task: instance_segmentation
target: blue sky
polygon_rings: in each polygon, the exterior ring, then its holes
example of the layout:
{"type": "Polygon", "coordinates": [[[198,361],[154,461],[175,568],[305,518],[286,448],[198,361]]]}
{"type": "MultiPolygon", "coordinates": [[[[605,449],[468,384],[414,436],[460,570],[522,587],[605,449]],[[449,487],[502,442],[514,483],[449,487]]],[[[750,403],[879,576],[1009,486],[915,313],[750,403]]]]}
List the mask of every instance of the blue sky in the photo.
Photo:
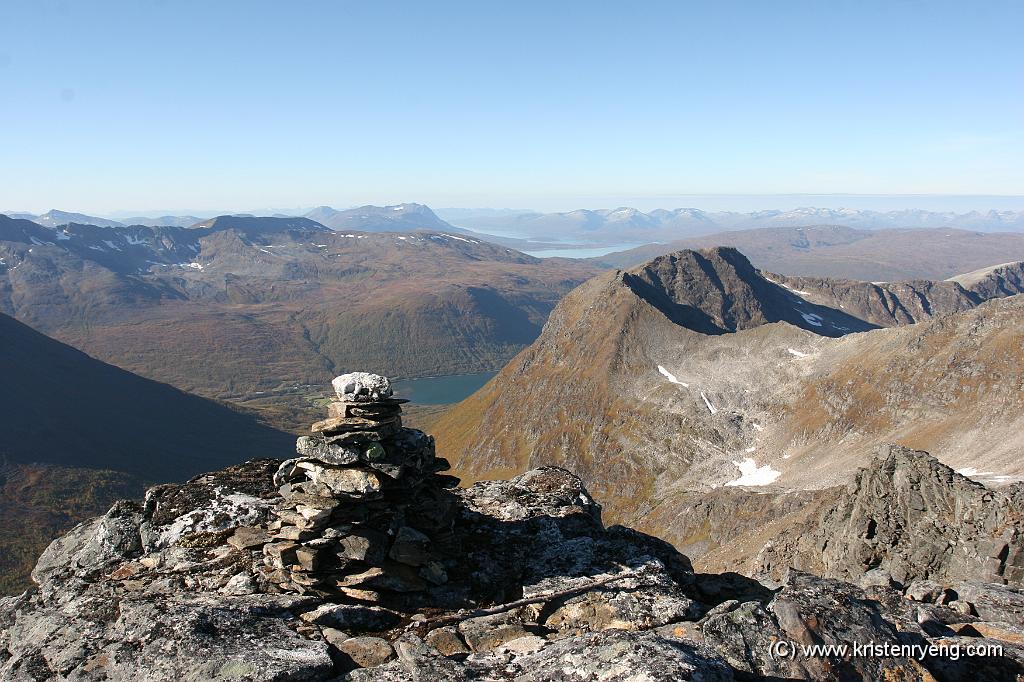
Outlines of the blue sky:
{"type": "Polygon", "coordinates": [[[4,0],[0,5],[0,209],[41,211],[53,207],[90,212],[241,209],[419,201],[437,206],[505,206],[562,209],[629,204],[679,206],[678,195],[779,194],[1024,194],[1024,3],[1016,2],[479,2],[102,1],[4,0]]]}

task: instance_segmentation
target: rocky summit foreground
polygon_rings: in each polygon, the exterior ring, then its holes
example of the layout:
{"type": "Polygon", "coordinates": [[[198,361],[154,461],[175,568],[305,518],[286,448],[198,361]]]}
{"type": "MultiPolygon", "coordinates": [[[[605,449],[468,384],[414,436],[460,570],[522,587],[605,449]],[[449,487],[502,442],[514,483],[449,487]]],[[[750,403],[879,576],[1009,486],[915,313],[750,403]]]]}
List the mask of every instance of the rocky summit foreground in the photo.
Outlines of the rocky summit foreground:
{"type": "MultiPolygon", "coordinates": [[[[107,514],[78,526],[45,550],[33,573],[37,588],[0,600],[0,680],[523,680],[703,680],[764,679],[1015,680],[1024,677],[1024,592],[1002,584],[974,582],[951,585],[920,580],[903,586],[883,569],[868,570],[853,584],[793,570],[778,584],[764,584],[737,574],[696,575],[687,558],[663,541],[620,526],[603,527],[599,507],[574,474],[554,466],[532,470],[507,481],[488,481],[458,490],[433,451],[432,437],[401,426],[400,405],[386,378],[358,373],[336,379],[337,400],[290,460],[253,460],[181,484],[152,487],[143,503],[120,501],[107,514]]],[[[909,521],[926,510],[905,509],[909,521]]]]}

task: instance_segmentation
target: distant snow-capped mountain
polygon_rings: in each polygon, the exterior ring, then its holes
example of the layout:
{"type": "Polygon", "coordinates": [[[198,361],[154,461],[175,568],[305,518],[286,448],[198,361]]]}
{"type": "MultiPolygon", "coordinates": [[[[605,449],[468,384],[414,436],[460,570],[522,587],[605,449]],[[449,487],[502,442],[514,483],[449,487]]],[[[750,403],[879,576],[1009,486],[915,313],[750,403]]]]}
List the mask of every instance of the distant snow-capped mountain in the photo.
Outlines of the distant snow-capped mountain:
{"type": "Polygon", "coordinates": [[[121,222],[84,214],[52,209],[44,214],[38,215],[27,213],[11,213],[7,214],[10,218],[26,219],[47,227],[56,227],[73,223],[95,225],[101,227],[120,227],[126,224],[121,222]]]}
{"type": "Polygon", "coordinates": [[[751,212],[706,212],[696,208],[662,209],[645,212],[626,207],[596,210],[584,209],[560,213],[456,214],[451,217],[455,225],[483,232],[494,231],[526,238],[601,240],[611,242],[627,239],[634,240],[664,241],[730,230],[744,230],[762,227],[790,227],[836,225],[868,229],[903,228],[956,228],[990,232],[1005,231],[1024,231],[1024,211],[974,211],[966,213],[900,210],[886,212],[854,209],[805,207],[792,210],[767,210],[751,212]]]}
{"type": "Polygon", "coordinates": [[[404,203],[380,207],[369,205],[351,209],[339,210],[324,205],[306,213],[305,217],[337,230],[346,230],[376,232],[427,230],[453,230],[453,226],[441,219],[427,206],[415,203],[404,203]]]}

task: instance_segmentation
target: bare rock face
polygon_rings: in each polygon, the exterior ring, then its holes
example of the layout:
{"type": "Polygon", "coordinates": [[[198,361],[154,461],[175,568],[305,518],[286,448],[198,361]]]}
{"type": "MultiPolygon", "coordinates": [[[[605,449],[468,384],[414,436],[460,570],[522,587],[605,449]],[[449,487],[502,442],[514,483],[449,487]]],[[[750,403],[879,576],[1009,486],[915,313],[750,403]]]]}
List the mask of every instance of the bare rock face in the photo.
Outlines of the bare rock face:
{"type": "Polygon", "coordinates": [[[851,483],[820,503],[824,510],[810,528],[798,529],[772,542],[759,556],[759,571],[767,573],[776,572],[790,565],[814,567],[826,576],[855,581],[871,571],[882,571],[900,584],[908,586],[915,580],[934,580],[938,589],[953,581],[971,580],[1024,586],[1024,486],[1018,484],[994,491],[953,471],[926,453],[892,444],[879,449],[871,466],[859,470],[851,483]]]}

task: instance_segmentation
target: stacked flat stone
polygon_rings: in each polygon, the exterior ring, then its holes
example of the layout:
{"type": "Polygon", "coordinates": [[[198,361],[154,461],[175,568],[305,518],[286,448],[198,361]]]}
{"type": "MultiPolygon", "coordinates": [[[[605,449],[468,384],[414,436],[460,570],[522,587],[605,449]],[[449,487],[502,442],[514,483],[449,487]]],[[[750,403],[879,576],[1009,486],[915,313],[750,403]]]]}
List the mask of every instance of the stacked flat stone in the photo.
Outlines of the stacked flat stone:
{"type": "Polygon", "coordinates": [[[448,491],[458,480],[437,473],[449,469],[446,460],[436,458],[433,438],[420,431],[401,427],[401,406],[405,400],[395,398],[388,378],[361,372],[342,375],[332,381],[338,400],[328,406],[328,418],[312,425],[313,436],[300,437],[295,445],[298,456],[283,463],[274,478],[283,499],[273,510],[278,519],[270,524],[271,542],[263,546],[267,578],[284,591],[348,597],[363,602],[387,602],[446,583],[444,541],[451,529],[455,506],[448,491]]]}

